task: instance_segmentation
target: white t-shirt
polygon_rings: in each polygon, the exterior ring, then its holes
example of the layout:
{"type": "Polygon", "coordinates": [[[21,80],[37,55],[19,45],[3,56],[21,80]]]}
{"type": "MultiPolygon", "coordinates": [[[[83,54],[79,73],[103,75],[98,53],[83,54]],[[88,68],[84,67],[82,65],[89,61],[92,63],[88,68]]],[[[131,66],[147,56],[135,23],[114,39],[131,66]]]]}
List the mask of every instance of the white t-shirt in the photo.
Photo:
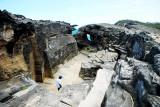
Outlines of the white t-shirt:
{"type": "Polygon", "coordinates": [[[60,79],[56,79],[56,82],[57,88],[60,88],[60,85],[58,84],[61,84],[61,80],[60,79]]]}

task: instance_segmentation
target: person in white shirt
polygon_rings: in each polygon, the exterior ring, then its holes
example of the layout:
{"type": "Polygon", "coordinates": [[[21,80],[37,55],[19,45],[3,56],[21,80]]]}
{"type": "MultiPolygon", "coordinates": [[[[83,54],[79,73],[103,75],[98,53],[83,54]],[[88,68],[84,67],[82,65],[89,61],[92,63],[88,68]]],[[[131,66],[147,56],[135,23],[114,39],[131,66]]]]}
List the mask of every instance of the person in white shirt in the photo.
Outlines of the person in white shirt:
{"type": "Polygon", "coordinates": [[[58,90],[59,91],[62,86],[61,83],[62,76],[60,75],[58,79],[56,79],[56,83],[58,90]]]}

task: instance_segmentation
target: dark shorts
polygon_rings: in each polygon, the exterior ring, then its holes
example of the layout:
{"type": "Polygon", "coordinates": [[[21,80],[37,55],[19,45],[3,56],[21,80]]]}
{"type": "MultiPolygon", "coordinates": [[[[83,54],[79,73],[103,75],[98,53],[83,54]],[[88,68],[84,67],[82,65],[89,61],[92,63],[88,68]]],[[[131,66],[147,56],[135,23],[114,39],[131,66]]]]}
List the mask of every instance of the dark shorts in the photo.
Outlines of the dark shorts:
{"type": "Polygon", "coordinates": [[[58,92],[60,89],[61,88],[58,88],[58,92]]]}

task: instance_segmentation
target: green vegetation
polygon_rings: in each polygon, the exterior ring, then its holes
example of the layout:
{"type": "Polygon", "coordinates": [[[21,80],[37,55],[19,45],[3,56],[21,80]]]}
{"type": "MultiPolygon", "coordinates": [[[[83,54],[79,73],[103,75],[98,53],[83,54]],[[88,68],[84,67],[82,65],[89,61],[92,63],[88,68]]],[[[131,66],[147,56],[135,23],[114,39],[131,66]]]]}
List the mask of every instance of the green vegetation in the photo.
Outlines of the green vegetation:
{"type": "Polygon", "coordinates": [[[115,24],[128,22],[140,24],[151,27],[155,28],[160,30],[160,23],[158,22],[153,23],[149,22],[146,23],[138,21],[132,20],[121,20],[115,23],[115,24]]]}
{"type": "Polygon", "coordinates": [[[25,86],[25,87],[21,89],[24,90],[28,88],[30,86],[25,86]]]}

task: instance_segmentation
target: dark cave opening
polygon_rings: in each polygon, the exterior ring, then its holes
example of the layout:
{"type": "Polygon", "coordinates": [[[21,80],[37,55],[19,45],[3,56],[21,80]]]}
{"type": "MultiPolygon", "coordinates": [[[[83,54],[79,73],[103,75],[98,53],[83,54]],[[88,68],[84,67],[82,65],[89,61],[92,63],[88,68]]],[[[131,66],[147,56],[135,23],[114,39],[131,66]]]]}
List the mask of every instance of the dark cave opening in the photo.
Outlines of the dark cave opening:
{"type": "Polygon", "coordinates": [[[16,43],[12,42],[10,42],[4,47],[6,47],[8,54],[12,56],[13,55],[13,51],[14,45],[16,43]]]}

